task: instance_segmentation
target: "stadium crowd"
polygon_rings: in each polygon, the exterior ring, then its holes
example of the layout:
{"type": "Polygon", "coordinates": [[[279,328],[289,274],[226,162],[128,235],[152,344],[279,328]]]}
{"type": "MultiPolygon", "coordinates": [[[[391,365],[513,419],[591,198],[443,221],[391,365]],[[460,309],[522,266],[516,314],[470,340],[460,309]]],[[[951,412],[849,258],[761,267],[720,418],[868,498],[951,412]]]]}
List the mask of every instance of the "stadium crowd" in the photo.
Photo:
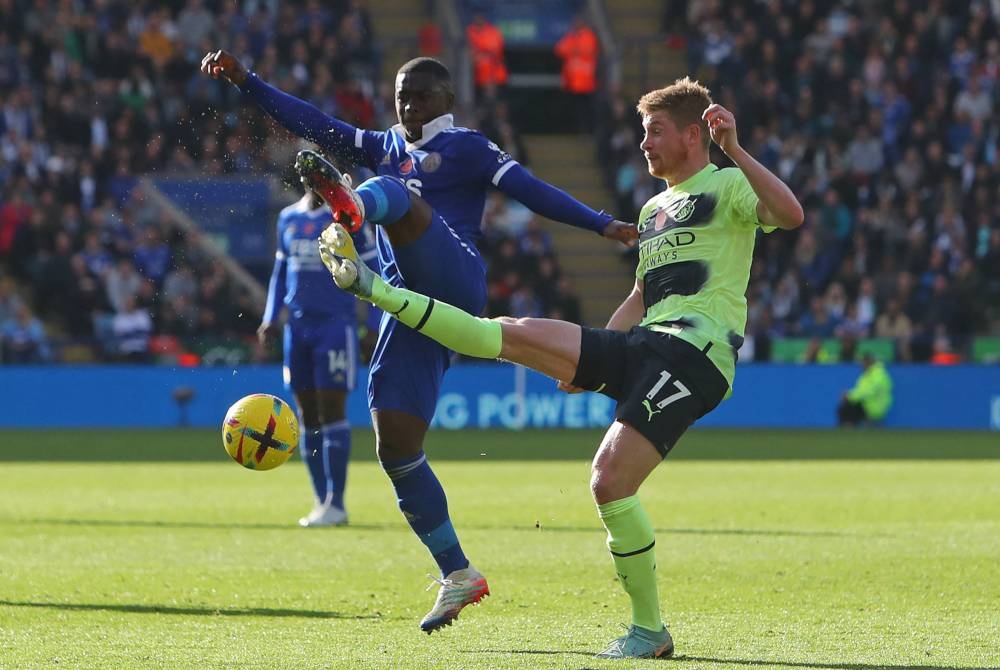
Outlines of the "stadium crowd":
{"type": "MultiPolygon", "coordinates": [[[[136,177],[145,174],[261,175],[288,172],[298,143],[253,107],[241,103],[239,91],[198,76],[198,61],[211,44],[221,39],[275,85],[361,127],[388,127],[395,121],[370,16],[352,0],[224,3],[201,0],[149,3],[0,1],[0,361],[29,362],[69,358],[64,342],[87,343],[85,350],[105,359],[146,360],[176,338],[251,339],[259,309],[198,244],[137,194],[136,177]]],[[[806,208],[807,224],[794,234],[762,236],[751,278],[745,359],[768,360],[773,343],[784,338],[840,339],[844,357],[861,337],[892,338],[897,360],[948,360],[966,355],[972,335],[995,331],[1000,303],[1000,127],[994,115],[1000,93],[998,2],[826,0],[731,2],[720,0],[669,0],[664,3],[665,36],[723,104],[737,111],[741,136],[752,152],[792,186],[806,208]]],[[[580,319],[580,306],[545,234],[524,208],[496,194],[487,204],[482,249],[490,265],[488,313],[580,319]]],[[[649,178],[637,147],[641,132],[632,102],[612,94],[606,99],[599,141],[621,218],[630,218],[661,185],[649,178]]],[[[507,116],[502,91],[458,119],[492,137],[525,165],[529,155],[507,116]]]]}
{"type": "Polygon", "coordinates": [[[211,38],[220,36],[253,56],[257,69],[301,94],[316,89],[328,95],[317,102],[368,124],[374,111],[370,91],[376,58],[365,15],[353,5],[309,2],[299,7],[276,3],[221,3],[27,2],[14,0],[0,3],[0,271],[5,298],[22,317],[3,331],[4,361],[25,362],[50,359],[54,350],[45,340],[84,343],[83,351],[112,360],[148,360],[161,343],[180,336],[251,337],[258,309],[191,237],[180,233],[135,190],[137,177],[149,173],[194,174],[262,174],[289,160],[290,138],[265,125],[261,114],[237,113],[237,92],[204,81],[197,66],[211,38]]]}
{"type": "MultiPolygon", "coordinates": [[[[35,2],[4,0],[0,9],[0,362],[40,362],[63,359],[152,360],[158,351],[176,355],[182,341],[252,341],[260,309],[189,234],[183,234],[135,188],[141,175],[263,175],[281,173],[289,185],[298,186],[289,171],[299,143],[228,86],[210,81],[197,72],[201,57],[215,42],[226,43],[267,80],[360,127],[388,127],[395,122],[387,84],[378,82],[379,52],[368,13],[358,2],[218,2],[189,0],[167,3],[83,2],[35,2]]],[[[511,263],[519,272],[494,271],[498,309],[534,314],[572,303],[557,291],[536,296],[527,289],[532,260],[545,256],[538,272],[553,277],[559,273],[551,247],[540,251],[533,238],[521,240],[516,226],[492,226],[493,260],[511,263]]],[[[469,121],[524,159],[524,149],[500,106],[482,106],[469,121]]]]}
{"type": "MultiPolygon", "coordinates": [[[[967,356],[972,336],[995,330],[1000,317],[1000,164],[996,159],[1000,129],[994,113],[1000,100],[1000,3],[934,0],[926,3],[883,1],[724,2],[720,0],[671,0],[663,4],[667,45],[686,52],[688,70],[715,91],[716,101],[736,111],[741,138],[751,152],[792,187],[806,209],[806,224],[793,234],[761,236],[750,281],[748,339],[741,356],[768,360],[773,342],[788,337],[842,340],[842,356],[849,357],[858,338],[874,337],[894,339],[896,360],[950,362],[967,356]]],[[[647,177],[644,163],[634,149],[642,134],[631,101],[611,98],[601,141],[621,214],[637,216],[639,207],[661,186],[647,177]]],[[[715,164],[728,164],[721,152],[714,151],[715,164]]]]}

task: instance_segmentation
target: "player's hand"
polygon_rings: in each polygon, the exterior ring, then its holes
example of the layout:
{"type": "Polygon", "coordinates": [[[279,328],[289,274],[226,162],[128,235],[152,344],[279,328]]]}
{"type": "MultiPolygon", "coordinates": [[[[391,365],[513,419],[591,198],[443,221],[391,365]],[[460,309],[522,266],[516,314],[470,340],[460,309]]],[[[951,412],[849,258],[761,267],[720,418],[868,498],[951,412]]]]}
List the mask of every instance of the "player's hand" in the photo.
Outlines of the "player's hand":
{"type": "Polygon", "coordinates": [[[578,387],[566,382],[558,381],[557,386],[558,390],[571,394],[576,394],[581,393],[585,391],[585,389],[578,387]]]}
{"type": "Polygon", "coordinates": [[[602,235],[607,238],[616,240],[630,247],[634,246],[638,237],[638,230],[635,224],[623,222],[624,221],[613,220],[602,230],[602,235]]]}
{"type": "Polygon", "coordinates": [[[712,104],[703,112],[703,119],[707,122],[711,138],[727,155],[739,148],[735,118],[732,112],[718,104],[712,104]]]}
{"type": "Polygon", "coordinates": [[[237,58],[225,51],[220,50],[207,53],[201,63],[201,72],[215,79],[222,77],[237,86],[241,86],[245,83],[248,72],[246,68],[237,58]]]}
{"type": "Polygon", "coordinates": [[[277,340],[279,327],[274,323],[262,323],[257,330],[258,341],[262,347],[267,348],[271,347],[277,340]]]}

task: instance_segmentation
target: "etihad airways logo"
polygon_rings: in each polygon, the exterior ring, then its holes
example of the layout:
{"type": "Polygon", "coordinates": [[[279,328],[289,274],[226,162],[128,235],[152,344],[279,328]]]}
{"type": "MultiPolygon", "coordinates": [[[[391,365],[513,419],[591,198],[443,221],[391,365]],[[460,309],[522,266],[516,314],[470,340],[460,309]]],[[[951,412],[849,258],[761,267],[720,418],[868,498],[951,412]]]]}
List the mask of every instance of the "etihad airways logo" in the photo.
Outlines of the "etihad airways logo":
{"type": "Polygon", "coordinates": [[[688,246],[692,244],[696,241],[696,236],[694,232],[687,230],[681,230],[673,232],[668,232],[647,240],[641,242],[641,247],[643,252],[648,253],[655,253],[663,249],[674,249],[688,246]]]}

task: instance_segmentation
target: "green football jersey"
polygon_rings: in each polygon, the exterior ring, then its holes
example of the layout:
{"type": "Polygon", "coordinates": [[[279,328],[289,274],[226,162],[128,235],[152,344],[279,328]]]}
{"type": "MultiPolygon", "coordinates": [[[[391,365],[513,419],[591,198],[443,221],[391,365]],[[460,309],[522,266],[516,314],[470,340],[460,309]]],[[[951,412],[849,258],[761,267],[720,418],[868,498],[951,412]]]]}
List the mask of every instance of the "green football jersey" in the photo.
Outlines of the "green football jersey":
{"type": "Polygon", "coordinates": [[[671,333],[704,350],[710,345],[706,354],[732,387],[735,371],[736,353],[743,341],[747,315],[746,293],[758,221],[756,211],[758,199],[743,173],[737,168],[720,169],[710,162],[706,167],[683,182],[672,186],[650,199],[641,211],[639,219],[639,264],[635,276],[643,280],[645,316],[640,326],[671,333]]]}

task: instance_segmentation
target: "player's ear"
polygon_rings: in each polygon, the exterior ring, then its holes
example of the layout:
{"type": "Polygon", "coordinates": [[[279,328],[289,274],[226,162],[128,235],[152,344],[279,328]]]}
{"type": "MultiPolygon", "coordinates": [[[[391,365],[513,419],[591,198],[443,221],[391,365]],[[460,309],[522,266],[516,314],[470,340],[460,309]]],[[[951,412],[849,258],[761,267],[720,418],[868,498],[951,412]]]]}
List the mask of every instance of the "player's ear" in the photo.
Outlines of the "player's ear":
{"type": "Polygon", "coordinates": [[[695,123],[692,123],[687,125],[687,139],[690,144],[701,144],[701,128],[699,124],[695,123]]]}

